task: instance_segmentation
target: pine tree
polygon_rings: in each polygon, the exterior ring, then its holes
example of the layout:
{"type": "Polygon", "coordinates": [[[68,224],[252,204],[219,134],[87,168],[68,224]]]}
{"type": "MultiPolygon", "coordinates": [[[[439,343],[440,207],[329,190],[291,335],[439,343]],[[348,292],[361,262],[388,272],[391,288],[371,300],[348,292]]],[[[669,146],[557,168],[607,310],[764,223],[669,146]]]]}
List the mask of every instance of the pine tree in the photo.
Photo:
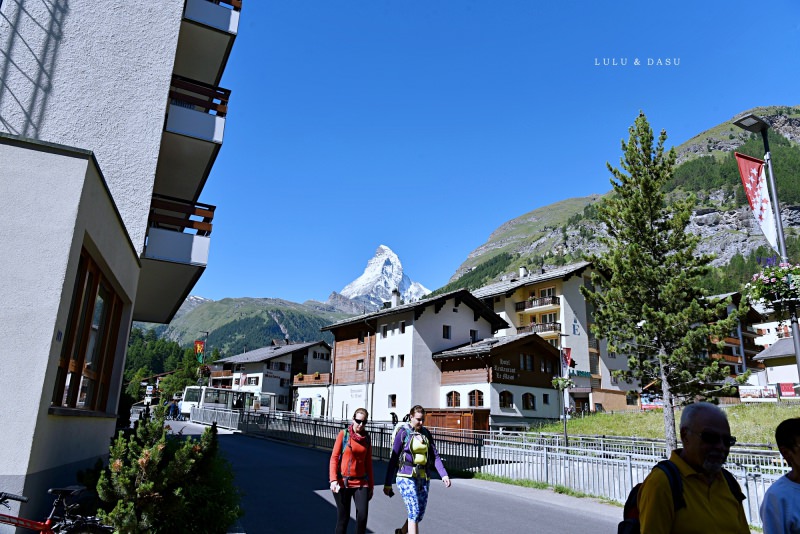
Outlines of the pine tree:
{"type": "Polygon", "coordinates": [[[608,164],[613,192],[597,213],[609,234],[600,238],[608,251],[590,258],[597,270],[592,279],[593,286],[581,289],[595,310],[593,330],[598,337],[607,339],[609,352],[631,355],[628,362],[629,370],[617,373],[621,378],[651,387],[660,387],[664,403],[664,421],[667,446],[671,450],[677,447],[674,406],[730,392],[730,387],[721,383],[727,376],[725,369],[705,355],[711,340],[720,340],[731,331],[739,313],[726,313],[727,301],[711,301],[699,282],[708,270],[711,256],[694,254],[700,238],[685,232],[696,199],[691,195],[666,203],[664,186],[670,180],[676,158],[674,149],[665,153],[666,132],[662,131],[654,148],[654,134],[644,114],[640,114],[629,131],[629,140],[622,142],[623,155],[619,170],[608,164]]]}

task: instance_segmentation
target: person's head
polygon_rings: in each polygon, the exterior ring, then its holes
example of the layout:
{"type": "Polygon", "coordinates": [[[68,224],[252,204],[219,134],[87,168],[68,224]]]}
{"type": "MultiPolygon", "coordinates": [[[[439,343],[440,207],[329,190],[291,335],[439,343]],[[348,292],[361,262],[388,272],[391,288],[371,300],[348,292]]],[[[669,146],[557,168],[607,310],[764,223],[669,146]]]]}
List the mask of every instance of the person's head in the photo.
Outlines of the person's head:
{"type": "Polygon", "coordinates": [[[423,424],[425,419],[425,409],[420,405],[416,405],[411,408],[409,415],[409,421],[414,428],[416,429],[420,428],[423,424]]]}
{"type": "Polygon", "coordinates": [[[719,472],[726,460],[731,446],[737,441],[730,434],[730,428],[726,415],[718,406],[705,402],[698,402],[683,408],[680,424],[680,434],[683,447],[682,458],[696,470],[709,474],[715,474],[719,472]]]}
{"type": "Polygon", "coordinates": [[[353,426],[354,430],[361,432],[365,432],[366,428],[365,426],[368,419],[368,413],[366,409],[362,408],[357,408],[353,415],[353,426]]]}
{"type": "Polygon", "coordinates": [[[794,471],[800,471],[800,418],[791,418],[783,421],[777,426],[775,433],[775,439],[781,453],[784,458],[794,471]]]}

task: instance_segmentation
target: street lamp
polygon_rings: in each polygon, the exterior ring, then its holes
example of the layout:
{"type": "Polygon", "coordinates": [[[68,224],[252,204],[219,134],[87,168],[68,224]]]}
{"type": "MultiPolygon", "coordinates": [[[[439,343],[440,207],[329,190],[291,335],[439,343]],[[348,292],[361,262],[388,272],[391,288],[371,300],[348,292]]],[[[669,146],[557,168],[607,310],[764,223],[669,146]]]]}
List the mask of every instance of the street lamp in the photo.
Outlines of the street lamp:
{"type": "MultiPolygon", "coordinates": [[[[764,160],[766,161],[768,170],[768,180],[776,225],[779,252],[782,263],[788,263],[785,241],[776,184],[774,177],[768,138],[769,124],[760,117],[754,114],[748,114],[734,121],[733,124],[747,131],[760,134],[762,138],[765,152],[764,160]]],[[[796,305],[796,299],[790,299],[789,305],[791,329],[798,373],[800,379],[800,330],[798,323],[796,305]]]]}

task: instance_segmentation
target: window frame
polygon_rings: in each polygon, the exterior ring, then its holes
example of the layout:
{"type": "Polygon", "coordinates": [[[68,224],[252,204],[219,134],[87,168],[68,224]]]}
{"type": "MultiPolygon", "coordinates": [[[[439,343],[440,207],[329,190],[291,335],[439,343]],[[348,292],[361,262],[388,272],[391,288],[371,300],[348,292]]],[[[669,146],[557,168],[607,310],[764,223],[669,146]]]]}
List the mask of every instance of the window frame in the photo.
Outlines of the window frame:
{"type": "Polygon", "coordinates": [[[452,339],[452,329],[451,325],[442,325],[442,331],[443,339],[452,339]]]}
{"type": "Polygon", "coordinates": [[[484,406],[483,396],[483,391],[478,389],[474,389],[468,393],[468,401],[470,407],[480,407],[484,406]]]}
{"type": "Polygon", "coordinates": [[[536,397],[533,393],[527,392],[522,395],[523,410],[536,411],[536,397]]]}
{"type": "Polygon", "coordinates": [[[453,390],[446,393],[446,403],[448,408],[455,407],[461,407],[461,397],[460,392],[453,390]]]}
{"type": "Polygon", "coordinates": [[[500,392],[499,397],[498,403],[500,408],[514,408],[514,397],[513,393],[508,390],[504,390],[500,392]]]}
{"type": "Polygon", "coordinates": [[[65,339],[59,360],[51,403],[51,407],[108,413],[112,374],[114,369],[122,314],[124,304],[113,285],[87,250],[82,248],[80,255],[67,322],[65,339]],[[101,307],[98,316],[98,303],[101,307]]]}

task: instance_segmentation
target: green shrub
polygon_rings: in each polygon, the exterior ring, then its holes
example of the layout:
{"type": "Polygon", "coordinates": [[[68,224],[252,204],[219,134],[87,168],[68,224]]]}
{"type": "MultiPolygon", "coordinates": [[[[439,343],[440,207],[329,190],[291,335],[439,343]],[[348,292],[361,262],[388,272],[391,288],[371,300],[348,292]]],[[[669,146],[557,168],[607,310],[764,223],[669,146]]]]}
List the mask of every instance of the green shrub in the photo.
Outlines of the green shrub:
{"type": "Polygon", "coordinates": [[[101,474],[97,487],[98,494],[108,512],[102,510],[98,513],[104,523],[113,526],[119,534],[190,532],[225,533],[242,513],[239,504],[240,495],[234,484],[232,469],[219,452],[216,425],[208,427],[199,440],[174,436],[164,424],[164,409],[158,407],[154,419],[139,421],[133,431],[121,431],[111,445],[109,464],[101,474]]]}

